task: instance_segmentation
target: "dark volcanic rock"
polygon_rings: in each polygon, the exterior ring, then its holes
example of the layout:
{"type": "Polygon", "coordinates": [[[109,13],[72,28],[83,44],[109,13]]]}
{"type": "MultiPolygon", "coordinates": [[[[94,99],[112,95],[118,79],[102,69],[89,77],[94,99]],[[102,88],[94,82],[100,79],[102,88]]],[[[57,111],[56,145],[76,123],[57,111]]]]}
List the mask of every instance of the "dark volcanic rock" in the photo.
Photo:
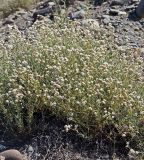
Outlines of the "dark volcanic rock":
{"type": "Polygon", "coordinates": [[[136,10],[136,14],[139,16],[137,17],[144,18],[144,0],[141,0],[136,10]]]}
{"type": "Polygon", "coordinates": [[[120,5],[121,6],[129,2],[129,0],[112,0],[112,3],[111,1],[110,6],[115,6],[120,5]]]}
{"type": "Polygon", "coordinates": [[[52,10],[48,8],[43,8],[45,9],[36,10],[33,15],[34,21],[34,23],[37,19],[38,14],[39,15],[46,16],[51,13],[52,13],[52,10]]]}
{"type": "Polygon", "coordinates": [[[109,12],[110,15],[114,16],[118,15],[119,11],[119,10],[114,9],[110,9],[109,12]]]}

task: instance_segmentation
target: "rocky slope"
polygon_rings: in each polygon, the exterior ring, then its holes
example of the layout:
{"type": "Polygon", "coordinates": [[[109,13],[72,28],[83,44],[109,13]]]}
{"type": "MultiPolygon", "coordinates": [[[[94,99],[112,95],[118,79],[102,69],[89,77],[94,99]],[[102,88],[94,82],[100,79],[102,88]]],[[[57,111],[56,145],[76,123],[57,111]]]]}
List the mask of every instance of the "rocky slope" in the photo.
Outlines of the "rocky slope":
{"type": "MultiPolygon", "coordinates": [[[[91,30],[96,31],[96,32],[102,29],[106,32],[109,32],[114,35],[115,42],[115,46],[120,50],[133,49],[134,51],[138,51],[144,58],[144,19],[139,19],[135,13],[135,9],[140,1],[136,0],[109,0],[103,3],[99,1],[94,1],[93,3],[89,3],[81,0],[82,1],[74,1],[66,8],[62,1],[58,5],[53,1],[43,1],[34,6],[32,10],[28,11],[21,9],[5,18],[0,20],[0,39],[8,40],[7,25],[14,26],[16,25],[21,32],[26,35],[26,34],[30,27],[38,21],[42,21],[45,17],[50,23],[55,22],[61,18],[62,16],[69,20],[75,21],[79,26],[87,27],[91,30]]],[[[43,128],[41,136],[35,136],[26,142],[24,143],[30,146],[21,145],[24,142],[12,141],[10,140],[6,142],[1,140],[0,145],[0,149],[10,148],[14,147],[22,150],[34,159],[48,159],[53,156],[54,157],[50,159],[71,159],[78,160],[82,159],[85,160],[108,159],[112,158],[106,153],[110,153],[109,146],[105,147],[105,141],[98,142],[94,142],[86,141],[74,133],[66,134],[62,131],[64,123],[57,127],[58,123],[54,124],[47,124],[46,128],[49,128],[46,130],[43,128]],[[86,153],[89,152],[90,154],[86,153]],[[44,134],[47,133],[47,135],[44,134]]],[[[125,150],[124,152],[129,153],[125,150]]]]}
{"type": "Polygon", "coordinates": [[[38,6],[34,6],[32,10],[28,11],[21,9],[8,17],[0,21],[0,26],[3,27],[7,25],[8,24],[12,25],[14,24],[18,26],[19,30],[24,31],[22,30],[27,30],[34,22],[38,20],[42,20],[44,16],[54,21],[56,21],[59,17],[60,19],[60,13],[64,15],[65,17],[79,22],[79,25],[93,26],[91,27],[96,30],[97,30],[99,26],[101,28],[105,28],[107,32],[108,31],[110,30],[114,35],[116,44],[119,46],[117,47],[121,49],[128,48],[143,48],[144,46],[143,37],[144,39],[144,19],[140,19],[136,16],[135,12],[135,8],[136,8],[139,2],[138,0],[125,0],[121,1],[117,0],[110,0],[100,4],[98,0],[97,0],[93,3],[89,4],[88,2],[82,1],[73,1],[72,5],[68,5],[70,6],[66,9],[63,3],[56,4],[55,2],[49,1],[43,1],[36,5],[38,6]]]}

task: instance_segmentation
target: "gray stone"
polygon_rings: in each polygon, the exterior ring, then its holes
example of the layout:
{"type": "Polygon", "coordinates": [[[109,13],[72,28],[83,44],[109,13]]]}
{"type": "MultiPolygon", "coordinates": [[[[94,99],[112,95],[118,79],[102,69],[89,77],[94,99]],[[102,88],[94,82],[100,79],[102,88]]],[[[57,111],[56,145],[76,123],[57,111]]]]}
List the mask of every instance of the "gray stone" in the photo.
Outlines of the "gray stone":
{"type": "Polygon", "coordinates": [[[12,18],[11,16],[7,18],[3,21],[3,25],[12,24],[14,24],[13,16],[12,18]]]}
{"type": "Polygon", "coordinates": [[[136,8],[135,5],[129,5],[131,6],[126,6],[125,9],[125,11],[129,11],[135,9],[136,8]]]}
{"type": "Polygon", "coordinates": [[[71,12],[69,14],[70,19],[83,19],[85,16],[85,11],[83,10],[79,10],[81,11],[71,12]]]}
{"type": "Polygon", "coordinates": [[[106,19],[110,19],[110,16],[108,15],[102,15],[102,18],[106,19]]]}
{"type": "Polygon", "coordinates": [[[25,9],[20,9],[14,13],[16,14],[14,15],[22,15],[20,16],[27,14],[27,11],[23,10],[25,9]]]}
{"type": "Polygon", "coordinates": [[[38,14],[37,19],[41,21],[42,20],[44,19],[44,16],[40,15],[39,16],[38,14]]]}
{"type": "Polygon", "coordinates": [[[84,2],[80,1],[76,1],[75,4],[76,8],[80,10],[82,9],[86,9],[87,7],[87,6],[84,2]]]}
{"type": "Polygon", "coordinates": [[[98,21],[94,19],[86,19],[81,22],[82,24],[82,26],[86,27],[92,30],[96,30],[100,28],[98,21]]]}
{"type": "Polygon", "coordinates": [[[3,150],[7,148],[3,145],[1,144],[0,144],[0,150],[3,150]]]}
{"type": "Polygon", "coordinates": [[[118,14],[119,15],[127,15],[127,13],[123,11],[119,11],[118,14]]]}
{"type": "Polygon", "coordinates": [[[31,156],[34,152],[34,151],[33,147],[29,145],[28,149],[27,152],[28,150],[28,155],[31,156]]]}
{"type": "Polygon", "coordinates": [[[104,24],[108,25],[106,24],[110,23],[110,16],[108,15],[102,15],[103,20],[102,20],[104,24]]]}
{"type": "Polygon", "coordinates": [[[110,15],[114,16],[118,15],[120,11],[116,9],[110,9],[109,12],[110,15]]]}
{"type": "Polygon", "coordinates": [[[119,9],[119,6],[111,6],[111,9],[119,9]]]}
{"type": "Polygon", "coordinates": [[[22,17],[19,17],[15,22],[15,23],[18,27],[19,30],[23,30],[27,28],[27,24],[28,20],[26,20],[22,17]]]}
{"type": "Polygon", "coordinates": [[[129,29],[126,27],[127,28],[123,28],[123,31],[128,32],[129,29]]]}
{"type": "Polygon", "coordinates": [[[139,27],[137,26],[135,26],[134,29],[135,31],[139,31],[139,27]]]}
{"type": "Polygon", "coordinates": [[[103,18],[103,23],[107,25],[108,24],[110,23],[110,19],[105,18],[104,20],[103,18]]]}
{"type": "Polygon", "coordinates": [[[48,4],[50,7],[55,6],[55,2],[48,2],[48,4]]]}

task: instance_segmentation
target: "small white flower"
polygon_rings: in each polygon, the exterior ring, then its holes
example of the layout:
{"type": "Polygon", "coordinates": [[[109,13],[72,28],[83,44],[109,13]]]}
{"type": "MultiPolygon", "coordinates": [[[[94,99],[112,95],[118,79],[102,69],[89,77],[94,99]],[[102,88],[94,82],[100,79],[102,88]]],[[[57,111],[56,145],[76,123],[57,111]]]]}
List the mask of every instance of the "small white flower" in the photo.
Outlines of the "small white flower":
{"type": "Polygon", "coordinates": [[[27,61],[23,60],[25,61],[22,61],[23,66],[24,65],[27,65],[28,64],[27,61]]]}
{"type": "Polygon", "coordinates": [[[140,114],[143,115],[144,115],[144,111],[141,111],[140,114]]]}
{"type": "Polygon", "coordinates": [[[112,119],[116,118],[114,117],[116,116],[112,116],[112,119]]]}
{"type": "Polygon", "coordinates": [[[50,100],[51,98],[48,94],[47,98],[50,100]]]}
{"type": "Polygon", "coordinates": [[[64,128],[67,133],[71,128],[71,125],[65,125],[64,128]]]}
{"type": "Polygon", "coordinates": [[[8,100],[4,101],[8,104],[11,102],[8,100]]]}
{"type": "Polygon", "coordinates": [[[139,152],[134,150],[135,149],[130,149],[129,153],[128,154],[128,155],[133,156],[135,156],[139,154],[139,152]]]}
{"type": "Polygon", "coordinates": [[[31,94],[31,92],[29,91],[26,93],[31,94]]]}
{"type": "Polygon", "coordinates": [[[126,147],[129,148],[131,146],[129,144],[131,143],[127,142],[126,143],[126,147]]]}
{"type": "Polygon", "coordinates": [[[15,94],[17,91],[17,89],[13,89],[12,92],[15,94]]]}
{"type": "Polygon", "coordinates": [[[91,111],[93,110],[92,107],[87,108],[91,111]]]}
{"type": "Polygon", "coordinates": [[[126,137],[126,133],[124,133],[123,132],[122,137],[126,137]]]}
{"type": "Polygon", "coordinates": [[[56,102],[51,102],[50,105],[55,107],[56,106],[56,102]]]}
{"type": "Polygon", "coordinates": [[[19,87],[19,89],[22,89],[23,88],[20,84],[19,87]]]}

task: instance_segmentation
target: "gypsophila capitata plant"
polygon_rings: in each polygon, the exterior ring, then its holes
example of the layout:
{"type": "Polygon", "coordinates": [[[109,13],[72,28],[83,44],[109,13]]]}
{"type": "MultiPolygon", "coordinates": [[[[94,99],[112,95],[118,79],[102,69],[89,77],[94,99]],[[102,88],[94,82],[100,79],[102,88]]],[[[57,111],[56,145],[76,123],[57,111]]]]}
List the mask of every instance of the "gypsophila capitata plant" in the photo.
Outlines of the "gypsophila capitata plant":
{"type": "Polygon", "coordinates": [[[25,130],[26,125],[30,130],[34,121],[33,114],[47,109],[60,117],[66,117],[71,121],[75,122],[79,127],[79,131],[87,135],[94,136],[97,132],[102,131],[103,127],[108,124],[114,124],[118,131],[123,135],[129,133],[135,136],[137,134],[141,135],[144,124],[144,88],[143,65],[142,57],[134,57],[132,51],[121,52],[116,49],[114,44],[112,35],[108,33],[99,31],[91,31],[86,28],[85,29],[70,21],[63,24],[59,23],[47,23],[43,21],[37,21],[27,32],[26,34],[22,34],[16,27],[9,26],[8,42],[5,43],[3,39],[1,39],[0,48],[0,72],[0,111],[4,118],[12,127],[16,127],[20,131],[25,130]]]}

